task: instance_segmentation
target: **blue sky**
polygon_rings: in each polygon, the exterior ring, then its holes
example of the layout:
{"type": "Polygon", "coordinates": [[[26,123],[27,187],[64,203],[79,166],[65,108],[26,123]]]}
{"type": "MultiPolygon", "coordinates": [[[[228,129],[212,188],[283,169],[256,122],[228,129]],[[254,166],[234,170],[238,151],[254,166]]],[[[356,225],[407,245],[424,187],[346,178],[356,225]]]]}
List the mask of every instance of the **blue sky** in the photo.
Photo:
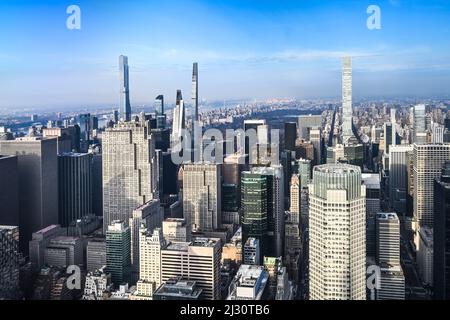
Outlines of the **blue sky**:
{"type": "Polygon", "coordinates": [[[117,105],[119,93],[118,72],[118,56],[123,53],[129,57],[131,104],[150,103],[156,95],[163,94],[170,100],[174,100],[176,89],[182,89],[186,98],[190,98],[190,83],[192,62],[198,61],[200,71],[200,97],[211,100],[242,98],[298,97],[305,98],[340,97],[340,57],[346,54],[354,55],[354,93],[355,97],[410,95],[450,95],[450,1],[438,0],[349,0],[345,1],[301,0],[292,1],[240,0],[217,1],[187,0],[107,0],[76,0],[64,1],[0,0],[0,107],[67,106],[106,104],[117,105]],[[76,3],[81,9],[81,30],[67,30],[66,25],[66,7],[76,3]],[[381,8],[381,30],[370,30],[366,28],[367,6],[375,4],[381,8]]]}

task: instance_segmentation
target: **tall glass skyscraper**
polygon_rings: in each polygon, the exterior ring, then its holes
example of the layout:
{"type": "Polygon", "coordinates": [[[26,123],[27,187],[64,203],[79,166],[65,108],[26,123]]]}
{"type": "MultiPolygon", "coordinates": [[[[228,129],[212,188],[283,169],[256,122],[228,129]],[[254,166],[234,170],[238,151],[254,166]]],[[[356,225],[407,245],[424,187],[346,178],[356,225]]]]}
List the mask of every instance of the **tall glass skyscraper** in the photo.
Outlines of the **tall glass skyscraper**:
{"type": "Polygon", "coordinates": [[[93,213],[92,172],[92,154],[70,153],[58,154],[58,177],[59,217],[58,222],[63,227],[67,227],[74,221],[88,215],[93,213]]]}
{"type": "Polygon", "coordinates": [[[124,221],[112,221],[112,223],[108,227],[106,234],[106,254],[107,272],[111,274],[112,281],[116,287],[130,280],[131,262],[131,236],[130,229],[124,221]]]}
{"type": "Polygon", "coordinates": [[[450,242],[447,240],[450,239],[450,161],[446,161],[443,167],[441,177],[436,179],[434,183],[434,225],[433,234],[434,238],[433,245],[433,279],[434,283],[433,287],[434,291],[434,298],[440,300],[450,300],[450,242]]]}
{"type": "Polygon", "coordinates": [[[128,57],[121,55],[119,58],[120,80],[120,116],[122,120],[127,121],[131,121],[131,108],[129,94],[129,74],[128,57]]]}
{"type": "Polygon", "coordinates": [[[242,243],[246,243],[247,239],[251,237],[259,240],[261,256],[265,254],[267,249],[268,212],[267,200],[269,191],[268,188],[269,182],[268,176],[243,171],[241,181],[241,187],[242,199],[241,203],[242,209],[242,243]]]}

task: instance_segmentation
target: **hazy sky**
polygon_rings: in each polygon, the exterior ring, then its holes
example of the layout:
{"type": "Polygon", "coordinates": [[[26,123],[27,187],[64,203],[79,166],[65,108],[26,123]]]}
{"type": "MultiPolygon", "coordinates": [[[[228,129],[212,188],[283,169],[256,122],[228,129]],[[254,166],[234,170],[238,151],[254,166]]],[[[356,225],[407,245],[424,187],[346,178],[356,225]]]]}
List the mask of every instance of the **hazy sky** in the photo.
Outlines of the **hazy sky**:
{"type": "Polygon", "coordinates": [[[338,97],[340,93],[340,56],[347,54],[354,55],[354,93],[355,97],[390,95],[450,95],[450,0],[382,0],[326,1],[319,0],[269,1],[224,0],[220,1],[123,0],[48,1],[0,0],[0,107],[96,105],[105,103],[117,105],[119,97],[118,55],[123,54],[129,56],[131,104],[150,103],[159,94],[164,94],[167,100],[175,100],[176,89],[182,89],[185,99],[190,98],[191,62],[198,61],[200,73],[200,97],[207,99],[289,97],[305,98],[338,97]],[[81,7],[81,30],[67,30],[66,25],[66,9],[71,3],[81,7]],[[367,8],[371,3],[381,7],[381,30],[370,30],[366,28],[367,8]]]}

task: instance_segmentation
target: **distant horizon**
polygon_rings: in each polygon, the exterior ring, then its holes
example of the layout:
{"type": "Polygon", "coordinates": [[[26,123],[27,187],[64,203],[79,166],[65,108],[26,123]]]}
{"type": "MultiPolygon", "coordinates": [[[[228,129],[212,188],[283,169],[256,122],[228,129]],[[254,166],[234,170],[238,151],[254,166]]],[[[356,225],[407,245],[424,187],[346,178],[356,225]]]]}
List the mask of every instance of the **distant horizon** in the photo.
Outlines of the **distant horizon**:
{"type": "MultiPolygon", "coordinates": [[[[118,103],[100,103],[98,104],[88,104],[66,105],[27,106],[20,108],[24,110],[14,110],[14,113],[23,113],[27,116],[27,111],[34,111],[39,111],[44,113],[61,112],[73,112],[85,110],[89,112],[104,109],[119,110],[118,103]]],[[[381,96],[353,97],[353,103],[354,107],[365,102],[393,102],[396,100],[417,100],[417,104],[429,100],[435,100],[450,103],[450,94],[446,95],[412,96],[403,95],[391,96],[381,96]]],[[[316,103],[322,100],[337,103],[341,103],[341,97],[322,97],[301,99],[292,97],[273,97],[265,99],[257,99],[256,103],[266,103],[270,100],[293,100],[299,103],[303,102],[316,103]]],[[[255,98],[236,98],[225,100],[227,109],[236,107],[239,102],[254,103],[255,98]]],[[[145,102],[131,103],[132,113],[135,113],[135,109],[148,108],[153,108],[153,101],[145,102]]],[[[217,104],[217,108],[223,107],[218,104],[223,103],[223,100],[207,100],[208,106],[217,104]]],[[[172,110],[175,105],[175,99],[172,101],[165,101],[166,110],[172,110]]],[[[190,114],[192,106],[189,99],[185,104],[187,113],[190,114]]],[[[4,107],[0,106],[0,114],[12,108],[4,107]]],[[[201,99],[199,106],[201,112],[204,105],[201,99]]]]}
{"type": "Polygon", "coordinates": [[[303,1],[233,0],[214,2],[204,0],[132,1],[107,2],[98,0],[76,0],[81,12],[81,30],[69,30],[66,26],[68,1],[58,1],[5,0],[0,3],[0,36],[3,40],[0,49],[0,109],[69,107],[84,105],[119,105],[119,55],[128,55],[130,70],[130,97],[132,105],[149,104],[158,94],[164,94],[168,102],[175,98],[175,91],[180,88],[186,101],[190,101],[192,62],[199,62],[199,98],[215,101],[246,98],[264,100],[274,97],[291,97],[299,99],[319,99],[327,97],[339,97],[341,93],[341,57],[347,55],[355,57],[353,65],[353,97],[392,96],[448,96],[450,91],[450,28],[447,22],[450,16],[450,6],[443,0],[379,0],[376,4],[381,9],[381,29],[369,30],[365,24],[369,16],[366,11],[372,1],[303,1]]]}

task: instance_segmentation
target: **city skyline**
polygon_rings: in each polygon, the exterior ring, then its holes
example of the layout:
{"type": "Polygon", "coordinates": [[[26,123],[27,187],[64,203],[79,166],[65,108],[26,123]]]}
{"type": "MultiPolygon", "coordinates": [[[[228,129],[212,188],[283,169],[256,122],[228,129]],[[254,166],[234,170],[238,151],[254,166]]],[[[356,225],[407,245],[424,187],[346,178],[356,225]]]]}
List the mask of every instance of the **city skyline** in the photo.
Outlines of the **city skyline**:
{"type": "Polygon", "coordinates": [[[450,300],[450,218],[450,66],[446,63],[448,48],[445,23],[450,7],[440,0],[388,0],[373,4],[362,0],[322,1],[187,0],[108,2],[79,0],[75,5],[56,0],[4,2],[0,4],[0,22],[17,26],[0,45],[0,68],[5,67],[0,83],[0,300],[172,300],[203,301],[180,309],[170,306],[165,314],[247,316],[277,314],[271,301],[310,300],[450,300]],[[204,307],[212,301],[228,301],[219,309],[204,307]],[[13,97],[14,107],[1,105],[13,97]],[[33,100],[33,108],[19,105],[33,100]],[[247,300],[248,304],[233,304],[234,300],[247,300]],[[64,32],[54,22],[62,19],[64,32]],[[61,98],[59,107],[51,107],[61,98]]]}
{"type": "Polygon", "coordinates": [[[176,88],[190,93],[190,70],[193,62],[198,61],[203,83],[198,99],[260,99],[289,97],[302,99],[339,97],[340,80],[340,59],[346,55],[354,57],[354,97],[397,96],[448,96],[445,90],[450,84],[448,57],[450,46],[448,42],[449,27],[445,25],[449,10],[444,1],[381,1],[377,3],[381,11],[381,30],[369,30],[366,25],[368,1],[308,2],[285,1],[281,4],[271,1],[220,2],[212,4],[206,1],[170,1],[163,3],[136,1],[131,3],[117,2],[113,5],[94,1],[77,1],[81,11],[81,30],[68,30],[65,24],[67,3],[59,0],[37,3],[24,0],[16,2],[3,2],[0,6],[0,36],[5,39],[0,48],[0,64],[4,76],[0,81],[0,109],[13,107],[56,106],[63,108],[80,105],[119,104],[117,56],[126,54],[130,60],[130,99],[133,105],[148,103],[158,94],[164,94],[172,102],[176,88]],[[128,21],[116,25],[114,21],[128,21]]]}

